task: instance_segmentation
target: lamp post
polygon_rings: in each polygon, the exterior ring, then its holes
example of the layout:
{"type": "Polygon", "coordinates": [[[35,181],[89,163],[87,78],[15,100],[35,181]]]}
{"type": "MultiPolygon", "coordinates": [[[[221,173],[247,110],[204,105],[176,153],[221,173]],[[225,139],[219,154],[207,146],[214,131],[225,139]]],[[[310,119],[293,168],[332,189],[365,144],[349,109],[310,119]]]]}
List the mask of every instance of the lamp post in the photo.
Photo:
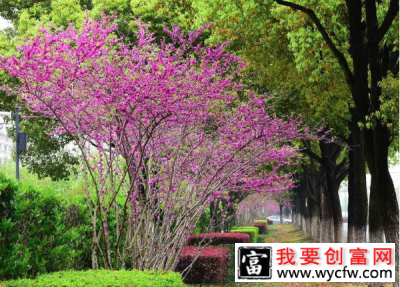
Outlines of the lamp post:
{"type": "Polygon", "coordinates": [[[16,177],[18,181],[20,179],[19,162],[19,137],[18,139],[19,131],[19,110],[18,106],[15,110],[15,123],[16,141],[16,147],[15,151],[16,155],[16,177]]]}
{"type": "Polygon", "coordinates": [[[16,177],[18,181],[20,178],[20,166],[19,162],[21,160],[19,159],[20,151],[26,151],[27,149],[27,137],[26,133],[20,133],[19,130],[19,109],[18,106],[15,110],[15,121],[16,149],[16,177]]]}

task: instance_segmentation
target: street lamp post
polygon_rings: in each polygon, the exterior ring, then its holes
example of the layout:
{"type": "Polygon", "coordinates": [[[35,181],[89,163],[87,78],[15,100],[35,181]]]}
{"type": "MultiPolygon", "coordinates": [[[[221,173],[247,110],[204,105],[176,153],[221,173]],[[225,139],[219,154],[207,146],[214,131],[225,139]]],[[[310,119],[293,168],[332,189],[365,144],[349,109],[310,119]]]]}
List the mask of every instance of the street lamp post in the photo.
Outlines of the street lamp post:
{"type": "Polygon", "coordinates": [[[19,109],[18,106],[15,110],[15,120],[16,144],[15,155],[16,153],[16,177],[18,181],[20,179],[19,160],[19,136],[19,109]]]}
{"type": "Polygon", "coordinates": [[[15,110],[15,121],[16,149],[16,177],[18,181],[20,178],[20,161],[19,156],[21,151],[26,151],[27,149],[27,137],[26,133],[20,133],[19,130],[19,109],[18,106],[15,110]]]}

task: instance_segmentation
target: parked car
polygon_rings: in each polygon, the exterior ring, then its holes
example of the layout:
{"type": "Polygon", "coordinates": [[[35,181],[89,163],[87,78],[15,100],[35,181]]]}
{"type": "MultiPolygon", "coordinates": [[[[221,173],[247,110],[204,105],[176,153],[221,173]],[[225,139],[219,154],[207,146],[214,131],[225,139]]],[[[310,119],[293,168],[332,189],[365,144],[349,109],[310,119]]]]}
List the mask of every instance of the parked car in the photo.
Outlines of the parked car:
{"type": "MultiPolygon", "coordinates": [[[[273,222],[273,224],[280,224],[280,216],[278,215],[273,215],[267,218],[268,220],[272,220],[273,222]]],[[[291,219],[283,218],[283,222],[284,224],[288,224],[292,222],[291,219]]]]}

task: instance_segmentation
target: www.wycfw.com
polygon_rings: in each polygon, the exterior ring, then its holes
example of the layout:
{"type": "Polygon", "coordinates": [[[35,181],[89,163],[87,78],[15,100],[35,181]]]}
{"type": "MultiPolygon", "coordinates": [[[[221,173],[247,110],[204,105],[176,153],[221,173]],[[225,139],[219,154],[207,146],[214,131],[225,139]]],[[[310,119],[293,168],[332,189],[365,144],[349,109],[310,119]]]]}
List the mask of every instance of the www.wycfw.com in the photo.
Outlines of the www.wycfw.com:
{"type": "Polygon", "coordinates": [[[378,278],[392,278],[392,270],[378,270],[374,269],[356,270],[348,270],[346,265],[342,269],[330,270],[277,270],[278,278],[307,278],[324,279],[328,282],[332,280],[332,278],[347,279],[357,278],[361,279],[363,278],[367,280],[371,278],[375,279],[378,278]]]}

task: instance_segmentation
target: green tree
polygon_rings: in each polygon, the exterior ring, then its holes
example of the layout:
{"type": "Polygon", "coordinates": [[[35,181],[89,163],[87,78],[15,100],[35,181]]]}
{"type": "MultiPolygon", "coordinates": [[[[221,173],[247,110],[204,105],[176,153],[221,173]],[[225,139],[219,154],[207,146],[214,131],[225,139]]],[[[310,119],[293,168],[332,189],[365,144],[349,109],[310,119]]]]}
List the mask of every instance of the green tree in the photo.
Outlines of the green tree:
{"type": "MultiPolygon", "coordinates": [[[[310,49],[310,44],[314,40],[302,41],[300,37],[293,37],[301,43],[294,43],[289,36],[293,29],[280,24],[280,16],[272,6],[258,0],[242,1],[220,0],[221,1],[199,0],[193,3],[198,12],[196,24],[199,26],[206,22],[213,22],[213,32],[209,40],[215,42],[230,41],[229,47],[248,62],[248,67],[244,76],[249,86],[261,93],[267,93],[274,96],[274,104],[279,115],[301,114],[309,126],[322,126],[331,131],[331,136],[343,142],[348,141],[351,116],[349,110],[350,92],[341,75],[340,66],[331,64],[324,55],[319,55],[310,49]],[[305,53],[304,59],[299,60],[294,49],[305,53]]],[[[337,243],[342,240],[342,217],[338,189],[341,181],[347,173],[348,167],[346,161],[336,161],[344,146],[331,144],[329,145],[316,145],[317,150],[304,146],[309,155],[313,156],[323,168],[322,172],[324,176],[324,196],[330,199],[334,223],[337,243]]]]}
{"type": "MultiPolygon", "coordinates": [[[[332,58],[341,69],[352,96],[354,103],[356,119],[364,129],[362,133],[368,167],[371,174],[371,186],[369,218],[370,241],[375,242],[382,242],[382,230],[388,242],[396,243],[396,257],[399,253],[399,209],[393,182],[389,172],[389,164],[388,160],[390,147],[397,134],[393,125],[397,126],[398,116],[394,112],[395,118],[391,113],[381,116],[386,110],[386,98],[382,85],[390,74],[398,77],[399,54],[398,49],[398,20],[399,4],[397,0],[385,1],[327,1],[327,6],[315,1],[297,1],[291,2],[280,0],[275,0],[282,10],[291,9],[295,12],[289,12],[290,17],[282,17],[283,26],[290,22],[296,28],[302,27],[292,19],[304,15],[309,22],[315,35],[327,46],[332,58]],[[332,19],[338,19],[337,26],[333,26],[332,19]]],[[[311,46],[322,51],[317,42],[313,42],[311,46]]],[[[302,53],[298,53],[298,57],[302,59],[302,53]]],[[[304,36],[310,36],[307,32],[304,36]]]]}

